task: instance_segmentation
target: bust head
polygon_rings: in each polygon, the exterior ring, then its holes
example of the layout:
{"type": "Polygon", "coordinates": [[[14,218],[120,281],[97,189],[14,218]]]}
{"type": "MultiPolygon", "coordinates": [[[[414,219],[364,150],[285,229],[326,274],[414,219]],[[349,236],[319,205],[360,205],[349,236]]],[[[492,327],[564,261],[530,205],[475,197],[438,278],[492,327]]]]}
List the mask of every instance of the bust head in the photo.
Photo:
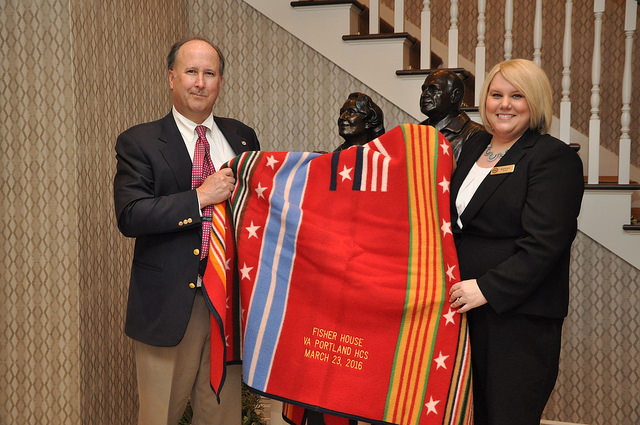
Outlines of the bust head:
{"type": "Polygon", "coordinates": [[[370,97],[362,93],[355,92],[350,94],[340,110],[340,114],[338,120],[338,128],[340,136],[346,139],[343,148],[355,145],[362,145],[374,139],[384,133],[383,111],[374,103],[370,97]]]}
{"type": "Polygon", "coordinates": [[[436,70],[427,76],[422,86],[422,93],[420,99],[420,106],[422,113],[428,116],[429,124],[435,125],[448,116],[453,116],[458,115],[463,98],[464,92],[464,87],[463,82],[457,74],[448,70],[436,70]]]}

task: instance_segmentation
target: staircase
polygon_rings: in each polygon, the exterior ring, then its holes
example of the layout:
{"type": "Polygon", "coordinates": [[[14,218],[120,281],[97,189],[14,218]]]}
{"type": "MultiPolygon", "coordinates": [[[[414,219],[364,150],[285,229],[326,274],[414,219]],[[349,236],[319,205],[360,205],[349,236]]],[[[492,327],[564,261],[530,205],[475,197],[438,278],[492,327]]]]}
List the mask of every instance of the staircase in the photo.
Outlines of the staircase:
{"type": "MultiPolygon", "coordinates": [[[[318,0],[314,1],[262,0],[243,0],[248,4],[409,114],[418,122],[425,118],[418,107],[422,84],[429,69],[420,69],[419,62],[420,42],[416,37],[416,31],[394,33],[391,25],[382,19],[380,23],[381,34],[368,35],[369,9],[356,0],[318,0]]],[[[640,189],[640,185],[633,182],[629,184],[606,183],[585,185],[585,193],[579,223],[579,230],[640,270],[640,225],[630,223],[630,215],[633,192],[640,189]]],[[[441,55],[446,54],[446,46],[431,37],[431,63],[437,67],[442,66],[441,55]]],[[[473,75],[464,68],[456,68],[457,73],[462,76],[467,90],[465,102],[473,105],[473,75]]],[[[583,148],[587,148],[586,137],[571,129],[571,140],[580,140],[583,148]]],[[[464,108],[471,118],[481,122],[476,108],[464,108]]],[[[470,61],[461,58],[460,63],[469,68],[470,61]]],[[[552,126],[552,134],[558,136],[558,125],[552,126]]]]}

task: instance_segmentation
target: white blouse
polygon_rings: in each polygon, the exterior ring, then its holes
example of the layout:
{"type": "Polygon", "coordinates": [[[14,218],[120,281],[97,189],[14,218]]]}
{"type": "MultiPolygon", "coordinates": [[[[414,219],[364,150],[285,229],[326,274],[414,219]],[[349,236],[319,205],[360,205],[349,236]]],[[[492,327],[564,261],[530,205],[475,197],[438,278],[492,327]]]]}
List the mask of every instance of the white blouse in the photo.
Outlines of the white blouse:
{"type": "Polygon", "coordinates": [[[461,230],[463,226],[460,217],[469,203],[479,186],[492,169],[492,167],[483,168],[474,163],[473,166],[467,175],[461,186],[457,195],[455,203],[458,215],[457,223],[461,230]]]}

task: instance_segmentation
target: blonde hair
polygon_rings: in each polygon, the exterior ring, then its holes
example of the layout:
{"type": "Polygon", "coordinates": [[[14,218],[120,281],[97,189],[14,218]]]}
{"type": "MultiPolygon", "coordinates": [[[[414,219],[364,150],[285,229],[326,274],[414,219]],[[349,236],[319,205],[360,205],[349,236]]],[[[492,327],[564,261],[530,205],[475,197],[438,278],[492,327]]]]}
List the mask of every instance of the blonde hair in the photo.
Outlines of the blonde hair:
{"type": "Polygon", "coordinates": [[[489,72],[486,77],[482,88],[479,109],[482,121],[487,131],[492,132],[486,117],[486,101],[490,85],[495,75],[499,73],[525,97],[530,111],[530,119],[529,128],[542,134],[546,134],[550,128],[553,113],[552,106],[553,97],[550,82],[545,72],[532,61],[524,59],[512,59],[496,64],[489,72]]]}

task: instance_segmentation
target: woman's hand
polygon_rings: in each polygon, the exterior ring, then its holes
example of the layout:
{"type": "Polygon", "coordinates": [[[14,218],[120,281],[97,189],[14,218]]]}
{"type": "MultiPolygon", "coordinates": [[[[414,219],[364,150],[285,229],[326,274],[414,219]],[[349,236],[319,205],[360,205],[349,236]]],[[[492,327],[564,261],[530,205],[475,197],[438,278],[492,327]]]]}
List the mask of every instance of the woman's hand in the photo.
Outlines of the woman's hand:
{"type": "Polygon", "coordinates": [[[471,279],[456,283],[451,287],[449,300],[452,308],[457,309],[457,313],[464,313],[472,309],[483,305],[487,303],[486,299],[479,288],[476,279],[471,279]]]}

